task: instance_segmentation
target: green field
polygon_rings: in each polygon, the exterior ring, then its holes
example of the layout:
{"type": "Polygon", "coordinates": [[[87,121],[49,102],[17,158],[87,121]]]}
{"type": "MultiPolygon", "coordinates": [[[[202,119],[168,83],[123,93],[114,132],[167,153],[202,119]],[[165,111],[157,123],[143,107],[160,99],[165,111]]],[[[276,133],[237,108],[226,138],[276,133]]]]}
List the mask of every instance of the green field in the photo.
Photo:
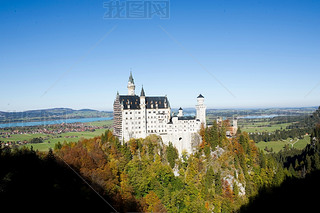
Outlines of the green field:
{"type": "Polygon", "coordinates": [[[257,122],[259,123],[249,124],[244,125],[241,127],[240,125],[241,130],[249,133],[260,132],[273,132],[277,130],[286,129],[286,127],[293,123],[291,123],[273,124],[269,122],[257,122]]]}
{"type": "Polygon", "coordinates": [[[63,143],[64,141],[69,142],[76,142],[80,140],[82,138],[91,138],[96,136],[100,136],[103,132],[104,133],[107,128],[111,128],[113,120],[107,120],[105,121],[98,121],[94,122],[86,123],[86,125],[97,126],[102,126],[107,127],[102,129],[97,129],[93,132],[89,131],[81,132],[70,132],[53,135],[47,134],[17,134],[13,135],[9,138],[1,138],[1,140],[5,142],[10,141],[22,141],[26,140],[28,141],[33,138],[40,137],[44,139],[43,143],[34,144],[30,144],[22,145],[30,148],[32,146],[34,150],[43,151],[48,151],[50,147],[51,148],[54,148],[55,144],[59,142],[63,143]]]}
{"type": "MultiPolygon", "coordinates": [[[[292,124],[292,122],[281,123],[275,122],[270,119],[240,119],[238,122],[238,126],[240,127],[241,131],[245,131],[249,133],[275,132],[277,130],[285,130],[287,126],[288,126],[292,124]]],[[[256,143],[256,146],[265,152],[267,151],[264,150],[266,146],[270,151],[271,147],[274,152],[278,152],[282,149],[283,149],[285,145],[289,145],[289,147],[293,147],[299,149],[303,149],[310,141],[310,136],[306,136],[302,139],[297,139],[299,138],[291,139],[289,138],[285,140],[272,141],[266,142],[260,142],[256,143]]]]}
{"type": "Polygon", "coordinates": [[[310,136],[304,136],[304,138],[302,139],[296,139],[298,138],[292,139],[288,138],[287,140],[283,140],[266,142],[262,142],[256,143],[256,146],[262,150],[264,150],[266,146],[269,150],[272,148],[274,152],[279,152],[282,148],[283,150],[284,146],[288,144],[290,146],[288,147],[293,147],[297,149],[303,149],[306,145],[310,143],[310,136]]]}
{"type": "Polygon", "coordinates": [[[239,119],[238,124],[239,128],[240,126],[241,131],[245,131],[249,133],[260,132],[273,132],[277,130],[286,129],[286,127],[292,124],[292,122],[282,123],[278,123],[274,122],[269,119],[239,119]]]}
{"type": "MultiPolygon", "coordinates": [[[[59,140],[62,144],[64,141],[69,142],[76,142],[80,140],[78,139],[85,138],[93,138],[91,137],[99,136],[103,133],[104,133],[106,129],[99,129],[93,132],[71,132],[59,134],[59,137],[53,136],[49,136],[49,138],[45,140],[44,141],[43,143],[35,144],[29,144],[23,145],[30,148],[32,145],[34,150],[43,151],[48,151],[50,147],[51,148],[54,148],[55,143],[59,142],[59,140]],[[70,137],[70,136],[75,136],[71,138],[70,137]]],[[[45,136],[44,133],[42,137],[45,136]]]]}

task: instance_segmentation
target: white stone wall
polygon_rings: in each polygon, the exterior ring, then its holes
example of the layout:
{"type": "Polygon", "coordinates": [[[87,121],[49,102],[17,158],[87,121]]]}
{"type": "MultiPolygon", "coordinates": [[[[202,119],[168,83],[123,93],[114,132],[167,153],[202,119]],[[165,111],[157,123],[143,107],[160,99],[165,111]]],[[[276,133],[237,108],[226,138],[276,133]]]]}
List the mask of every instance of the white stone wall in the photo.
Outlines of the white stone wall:
{"type": "Polygon", "coordinates": [[[140,110],[123,110],[122,113],[122,130],[124,141],[128,141],[131,138],[142,138],[146,137],[146,130],[145,115],[144,115],[142,110],[138,109],[140,110]]]}
{"type": "Polygon", "coordinates": [[[144,138],[148,135],[153,134],[167,134],[167,123],[169,122],[171,111],[169,107],[168,109],[145,109],[129,110],[131,109],[122,110],[122,130],[124,141],[128,141],[131,138],[144,138]]]}
{"type": "Polygon", "coordinates": [[[202,100],[198,101],[198,105],[196,106],[197,114],[196,119],[186,119],[182,116],[178,117],[176,116],[172,118],[172,122],[170,124],[171,112],[171,108],[163,109],[154,108],[152,109],[146,109],[145,107],[143,98],[140,98],[140,109],[122,109],[122,135],[121,139],[124,139],[124,142],[128,141],[131,138],[144,138],[149,135],[156,134],[161,136],[164,144],[169,145],[169,141],[176,147],[180,156],[184,150],[189,153],[193,153],[193,147],[197,145],[201,139],[198,134],[203,121],[205,125],[206,114],[205,113],[206,108],[202,100]]]}
{"type": "Polygon", "coordinates": [[[195,119],[185,120],[179,120],[178,117],[173,117],[172,120],[172,124],[167,124],[167,134],[162,136],[163,142],[167,145],[168,145],[170,141],[177,149],[179,153],[180,156],[184,150],[185,151],[192,154],[193,150],[192,141],[195,139],[194,134],[198,134],[199,131],[201,126],[201,123],[195,119]]]}
{"type": "Polygon", "coordinates": [[[206,125],[206,106],[204,104],[204,98],[197,98],[198,105],[197,103],[196,108],[196,118],[200,120],[201,123],[204,123],[205,127],[206,125]]]}
{"type": "Polygon", "coordinates": [[[169,108],[167,109],[147,109],[146,112],[146,121],[147,127],[146,125],[147,134],[163,134],[167,132],[167,123],[169,122],[170,118],[171,109],[169,108]]]}
{"type": "Polygon", "coordinates": [[[128,87],[127,85],[128,91],[128,95],[130,95],[134,96],[135,94],[135,85],[133,83],[129,82],[128,83],[128,87]]]}

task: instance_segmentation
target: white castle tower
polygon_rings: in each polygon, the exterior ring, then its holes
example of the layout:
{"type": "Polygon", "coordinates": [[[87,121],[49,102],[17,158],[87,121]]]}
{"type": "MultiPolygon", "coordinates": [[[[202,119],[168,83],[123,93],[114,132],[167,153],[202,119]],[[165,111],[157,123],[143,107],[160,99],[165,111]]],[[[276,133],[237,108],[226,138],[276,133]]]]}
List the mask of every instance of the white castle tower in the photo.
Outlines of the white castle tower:
{"type": "Polygon", "coordinates": [[[127,87],[128,89],[128,95],[133,96],[135,95],[135,87],[134,80],[132,76],[132,72],[130,72],[130,75],[127,87]]]}
{"type": "Polygon", "coordinates": [[[145,138],[147,135],[147,117],[146,100],[145,93],[143,87],[143,85],[141,90],[140,97],[140,106],[141,116],[139,120],[139,122],[141,118],[141,129],[145,131],[142,131],[140,137],[145,138]]]}
{"type": "Polygon", "coordinates": [[[201,94],[197,97],[196,114],[196,119],[199,119],[201,123],[203,123],[205,127],[206,125],[206,106],[204,104],[204,98],[201,94]]]}

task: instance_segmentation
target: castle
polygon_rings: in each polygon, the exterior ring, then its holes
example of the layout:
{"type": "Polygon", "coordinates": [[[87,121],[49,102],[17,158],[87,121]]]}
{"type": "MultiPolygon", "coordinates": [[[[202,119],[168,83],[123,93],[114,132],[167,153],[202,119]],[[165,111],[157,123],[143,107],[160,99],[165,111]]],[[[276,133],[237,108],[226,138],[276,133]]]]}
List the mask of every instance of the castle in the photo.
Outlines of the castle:
{"type": "Polygon", "coordinates": [[[184,150],[189,153],[192,153],[194,148],[200,144],[201,140],[199,133],[201,126],[202,125],[206,126],[206,107],[204,104],[204,98],[201,94],[197,97],[196,116],[184,116],[182,107],[176,116],[172,111],[167,96],[146,96],[143,86],[139,97],[135,92],[135,83],[131,72],[127,86],[128,90],[128,95],[121,95],[117,92],[113,107],[114,111],[114,134],[119,137],[120,141],[125,142],[132,138],[144,138],[152,134],[156,134],[161,136],[163,142],[167,145],[171,142],[177,149],[180,155],[184,150]]]}

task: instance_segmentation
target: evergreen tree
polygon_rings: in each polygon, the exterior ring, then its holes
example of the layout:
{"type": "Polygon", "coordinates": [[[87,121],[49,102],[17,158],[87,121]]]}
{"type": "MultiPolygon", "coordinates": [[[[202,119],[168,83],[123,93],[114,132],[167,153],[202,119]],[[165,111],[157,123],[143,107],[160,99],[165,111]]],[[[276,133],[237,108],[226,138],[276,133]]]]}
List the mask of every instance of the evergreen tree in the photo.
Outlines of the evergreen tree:
{"type": "Polygon", "coordinates": [[[239,194],[239,190],[238,186],[234,180],[233,187],[233,194],[235,198],[237,198],[239,194]]]}
{"type": "Polygon", "coordinates": [[[311,158],[308,154],[306,157],[306,164],[307,162],[306,167],[307,173],[310,173],[312,169],[312,163],[311,158]]]}
{"type": "Polygon", "coordinates": [[[219,134],[218,125],[214,120],[212,127],[208,128],[206,134],[207,137],[206,142],[209,143],[213,151],[216,147],[219,143],[219,134]]]}
{"type": "Polygon", "coordinates": [[[222,184],[221,175],[221,171],[219,170],[215,175],[215,190],[216,194],[221,195],[222,193],[222,184]]]}
{"type": "Polygon", "coordinates": [[[169,146],[167,148],[167,159],[171,168],[174,168],[175,164],[175,160],[178,158],[178,154],[177,149],[173,146],[171,142],[169,142],[169,146]]]}
{"type": "Polygon", "coordinates": [[[318,153],[315,153],[314,158],[315,169],[318,170],[320,170],[320,158],[318,153]]]}

